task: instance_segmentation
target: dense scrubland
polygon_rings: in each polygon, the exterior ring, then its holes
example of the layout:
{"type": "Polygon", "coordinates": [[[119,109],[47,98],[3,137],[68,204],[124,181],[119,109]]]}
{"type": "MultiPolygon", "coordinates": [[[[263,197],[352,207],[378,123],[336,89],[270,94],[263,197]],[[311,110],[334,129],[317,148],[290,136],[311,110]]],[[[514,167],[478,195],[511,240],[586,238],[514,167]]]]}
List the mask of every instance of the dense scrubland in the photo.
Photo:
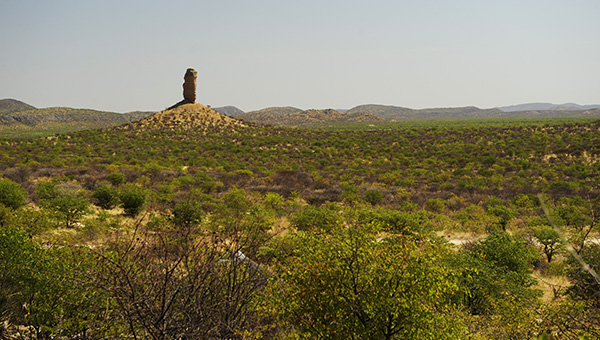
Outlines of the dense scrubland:
{"type": "Polygon", "coordinates": [[[44,138],[0,141],[0,315],[4,323],[0,337],[74,338],[231,339],[511,339],[600,337],[600,284],[592,274],[600,269],[599,221],[600,121],[502,124],[430,124],[383,126],[378,129],[301,129],[254,127],[220,127],[192,130],[124,127],[71,133],[44,138]]]}

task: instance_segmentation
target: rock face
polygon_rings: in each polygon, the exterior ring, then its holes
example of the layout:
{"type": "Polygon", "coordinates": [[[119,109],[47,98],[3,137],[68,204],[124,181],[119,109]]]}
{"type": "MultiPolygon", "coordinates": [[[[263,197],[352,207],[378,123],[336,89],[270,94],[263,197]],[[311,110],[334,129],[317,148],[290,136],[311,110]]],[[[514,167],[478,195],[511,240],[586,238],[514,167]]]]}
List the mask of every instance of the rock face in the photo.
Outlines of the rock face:
{"type": "Polygon", "coordinates": [[[195,103],[196,99],[196,88],[197,72],[192,68],[188,68],[184,76],[183,93],[184,101],[187,103],[195,103]]]}

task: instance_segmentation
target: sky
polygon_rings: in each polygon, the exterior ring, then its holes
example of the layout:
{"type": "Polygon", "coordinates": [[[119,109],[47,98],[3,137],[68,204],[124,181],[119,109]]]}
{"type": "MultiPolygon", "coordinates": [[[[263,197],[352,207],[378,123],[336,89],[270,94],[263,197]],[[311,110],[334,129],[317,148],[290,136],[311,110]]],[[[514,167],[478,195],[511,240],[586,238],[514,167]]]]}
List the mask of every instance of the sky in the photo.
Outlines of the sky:
{"type": "Polygon", "coordinates": [[[213,0],[165,1],[143,0],[0,0],[0,98],[14,98],[39,108],[61,106],[117,112],[161,110],[183,99],[182,90],[183,76],[188,67],[198,71],[197,102],[214,107],[233,105],[246,112],[274,106],[292,106],[304,109],[348,109],[361,104],[380,104],[419,108],[474,106],[486,108],[534,102],[600,104],[600,0],[367,0],[213,0]]]}

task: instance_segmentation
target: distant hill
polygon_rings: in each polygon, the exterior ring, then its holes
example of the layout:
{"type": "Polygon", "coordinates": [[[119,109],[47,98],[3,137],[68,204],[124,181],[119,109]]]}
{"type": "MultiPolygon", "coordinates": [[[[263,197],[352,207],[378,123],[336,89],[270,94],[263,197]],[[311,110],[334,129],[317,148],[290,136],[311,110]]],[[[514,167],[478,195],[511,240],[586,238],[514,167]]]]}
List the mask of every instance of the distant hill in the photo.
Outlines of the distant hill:
{"type": "Polygon", "coordinates": [[[301,109],[293,107],[270,107],[261,110],[248,112],[243,114],[234,115],[233,118],[241,119],[245,121],[252,122],[264,125],[280,125],[278,122],[284,117],[289,115],[296,114],[303,111],[301,109]]]}
{"type": "Polygon", "coordinates": [[[303,111],[302,109],[297,108],[289,106],[285,106],[287,107],[270,107],[255,111],[251,111],[244,114],[249,116],[256,115],[277,115],[275,116],[287,115],[297,113],[303,111]]]}
{"type": "Polygon", "coordinates": [[[411,108],[395,106],[370,104],[368,105],[360,105],[348,110],[347,114],[362,113],[370,113],[382,118],[393,120],[422,119],[447,119],[470,118],[477,118],[495,115],[503,112],[498,109],[480,109],[474,106],[450,108],[409,109],[411,108]]]}
{"type": "Polygon", "coordinates": [[[222,107],[212,108],[216,111],[227,116],[230,116],[244,114],[245,112],[234,106],[226,106],[222,107]]]}
{"type": "Polygon", "coordinates": [[[331,109],[316,110],[318,109],[303,110],[289,107],[285,108],[270,108],[258,111],[250,112],[242,115],[234,116],[237,118],[256,123],[266,125],[293,127],[317,127],[326,124],[328,125],[337,123],[354,122],[371,122],[382,121],[386,120],[369,113],[345,113],[331,109]]]}
{"type": "Polygon", "coordinates": [[[23,138],[52,135],[58,133],[63,133],[81,130],[106,128],[127,123],[141,119],[153,114],[153,112],[132,112],[124,114],[86,109],[78,109],[63,107],[57,107],[38,109],[28,104],[12,99],[0,100],[0,137],[13,138],[23,138]]]}
{"type": "Polygon", "coordinates": [[[20,111],[29,110],[35,109],[35,107],[20,101],[13,99],[3,99],[1,100],[0,101],[0,115],[2,114],[6,114],[20,111]]]}
{"type": "Polygon", "coordinates": [[[62,107],[52,107],[54,108],[33,109],[4,114],[0,115],[0,124],[7,125],[18,124],[22,124],[30,126],[34,126],[38,124],[49,122],[54,122],[65,123],[78,121],[93,122],[97,123],[99,128],[122,124],[141,119],[151,114],[147,112],[135,112],[123,114],[86,109],[77,109],[62,107]]]}
{"type": "Polygon", "coordinates": [[[528,103],[516,105],[499,107],[499,109],[505,112],[532,111],[580,111],[593,109],[600,108],[600,105],[580,105],[573,103],[558,104],[546,103],[528,103]]]}

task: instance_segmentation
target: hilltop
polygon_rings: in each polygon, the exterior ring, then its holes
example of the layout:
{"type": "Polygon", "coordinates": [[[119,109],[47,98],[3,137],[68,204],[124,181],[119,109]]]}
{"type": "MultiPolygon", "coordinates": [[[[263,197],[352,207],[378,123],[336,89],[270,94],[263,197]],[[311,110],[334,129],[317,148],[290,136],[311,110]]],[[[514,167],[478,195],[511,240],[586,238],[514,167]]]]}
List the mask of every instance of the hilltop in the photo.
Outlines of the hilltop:
{"type": "Polygon", "coordinates": [[[20,101],[13,99],[3,99],[1,100],[0,101],[0,115],[5,114],[21,111],[35,109],[35,107],[20,101]]]}
{"type": "Polygon", "coordinates": [[[244,114],[245,112],[234,106],[226,106],[222,107],[218,107],[213,109],[218,112],[227,116],[231,116],[235,115],[244,114]]]}
{"type": "Polygon", "coordinates": [[[248,124],[236,119],[228,117],[218,112],[213,109],[198,103],[191,103],[177,106],[154,114],[141,120],[127,124],[120,128],[129,129],[148,129],[171,130],[193,130],[213,128],[223,128],[246,127],[248,124]]]}

